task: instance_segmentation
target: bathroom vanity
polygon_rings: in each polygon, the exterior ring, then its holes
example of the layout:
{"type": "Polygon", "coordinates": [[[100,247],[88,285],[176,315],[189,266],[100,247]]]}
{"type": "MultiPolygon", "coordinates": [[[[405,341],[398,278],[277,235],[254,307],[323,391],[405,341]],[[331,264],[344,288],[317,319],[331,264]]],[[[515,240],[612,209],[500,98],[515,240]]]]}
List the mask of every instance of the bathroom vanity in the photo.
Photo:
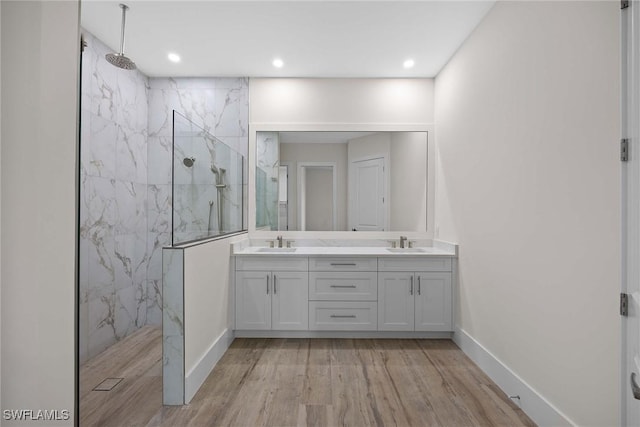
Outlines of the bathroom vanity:
{"type": "Polygon", "coordinates": [[[346,333],[355,336],[442,336],[453,331],[453,297],[456,272],[457,249],[455,245],[438,242],[436,246],[408,248],[392,248],[380,246],[308,246],[293,248],[273,248],[240,243],[232,249],[235,260],[235,336],[274,336],[342,336],[346,333]]]}

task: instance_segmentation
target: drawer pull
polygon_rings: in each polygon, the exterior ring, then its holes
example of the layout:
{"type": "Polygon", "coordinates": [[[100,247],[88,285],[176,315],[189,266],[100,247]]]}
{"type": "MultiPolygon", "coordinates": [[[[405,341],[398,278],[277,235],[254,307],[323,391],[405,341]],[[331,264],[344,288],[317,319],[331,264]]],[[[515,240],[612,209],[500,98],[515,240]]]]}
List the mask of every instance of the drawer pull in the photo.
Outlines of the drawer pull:
{"type": "Polygon", "coordinates": [[[356,288],[356,285],[330,285],[331,288],[356,288]]]}
{"type": "Polygon", "coordinates": [[[331,318],[356,318],[356,315],[330,315],[331,318]]]}
{"type": "Polygon", "coordinates": [[[267,275],[266,278],[266,292],[268,296],[269,293],[269,275],[267,275]]]}
{"type": "Polygon", "coordinates": [[[276,276],[274,273],[273,278],[273,294],[275,295],[277,293],[276,282],[276,276]]]}
{"type": "Polygon", "coordinates": [[[418,295],[421,295],[421,279],[419,275],[418,278],[418,285],[417,289],[418,295]]]}
{"type": "Polygon", "coordinates": [[[356,266],[356,263],[330,263],[331,266],[356,266]]]}
{"type": "Polygon", "coordinates": [[[413,286],[413,276],[411,276],[410,279],[410,295],[413,295],[414,291],[413,286]]]}

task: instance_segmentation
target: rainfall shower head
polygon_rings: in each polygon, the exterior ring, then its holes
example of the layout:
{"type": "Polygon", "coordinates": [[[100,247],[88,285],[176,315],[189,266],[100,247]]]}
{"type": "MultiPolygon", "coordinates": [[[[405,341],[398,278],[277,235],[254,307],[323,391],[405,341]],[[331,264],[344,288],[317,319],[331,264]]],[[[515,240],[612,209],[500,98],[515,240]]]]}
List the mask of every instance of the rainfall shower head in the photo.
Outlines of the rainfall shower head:
{"type": "Polygon", "coordinates": [[[192,167],[196,159],[194,158],[196,157],[185,157],[183,160],[183,164],[187,167],[192,167]]]}
{"type": "Polygon", "coordinates": [[[116,54],[112,53],[108,53],[105,57],[108,62],[117,67],[122,69],[129,70],[135,70],[136,66],[134,62],[129,58],[120,53],[116,54]]]}
{"type": "Polygon", "coordinates": [[[124,3],[119,5],[122,10],[122,18],[121,35],[120,52],[116,54],[114,53],[110,53],[105,55],[106,60],[113,65],[119,68],[127,70],[135,70],[136,66],[134,62],[129,58],[124,55],[125,29],[125,20],[126,12],[129,8],[124,3]]]}

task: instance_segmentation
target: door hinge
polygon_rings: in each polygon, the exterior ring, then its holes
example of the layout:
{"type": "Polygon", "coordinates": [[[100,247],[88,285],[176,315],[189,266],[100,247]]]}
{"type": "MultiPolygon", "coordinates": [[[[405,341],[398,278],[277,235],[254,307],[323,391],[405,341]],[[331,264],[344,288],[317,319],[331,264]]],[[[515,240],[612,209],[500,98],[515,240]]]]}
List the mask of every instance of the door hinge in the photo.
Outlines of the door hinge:
{"type": "Polygon", "coordinates": [[[630,3],[629,0],[621,0],[621,9],[625,9],[629,7],[630,3]]]}
{"type": "Polygon", "coordinates": [[[628,314],[628,294],[624,293],[620,293],[620,315],[623,316],[627,316],[628,314]]]}
{"type": "Polygon", "coordinates": [[[625,138],[622,138],[620,142],[620,160],[623,162],[627,162],[629,159],[629,139],[625,138]]]}

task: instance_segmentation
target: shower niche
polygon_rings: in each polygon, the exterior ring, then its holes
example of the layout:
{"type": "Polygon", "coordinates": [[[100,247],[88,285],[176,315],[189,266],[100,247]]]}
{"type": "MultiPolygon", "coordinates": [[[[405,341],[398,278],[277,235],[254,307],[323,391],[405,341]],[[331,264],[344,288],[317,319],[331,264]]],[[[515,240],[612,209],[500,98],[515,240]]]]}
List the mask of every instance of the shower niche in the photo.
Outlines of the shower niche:
{"type": "Polygon", "coordinates": [[[173,207],[172,214],[172,246],[203,239],[242,231],[243,227],[244,157],[217,138],[174,110],[173,115],[173,147],[172,192],[173,207]]]}

